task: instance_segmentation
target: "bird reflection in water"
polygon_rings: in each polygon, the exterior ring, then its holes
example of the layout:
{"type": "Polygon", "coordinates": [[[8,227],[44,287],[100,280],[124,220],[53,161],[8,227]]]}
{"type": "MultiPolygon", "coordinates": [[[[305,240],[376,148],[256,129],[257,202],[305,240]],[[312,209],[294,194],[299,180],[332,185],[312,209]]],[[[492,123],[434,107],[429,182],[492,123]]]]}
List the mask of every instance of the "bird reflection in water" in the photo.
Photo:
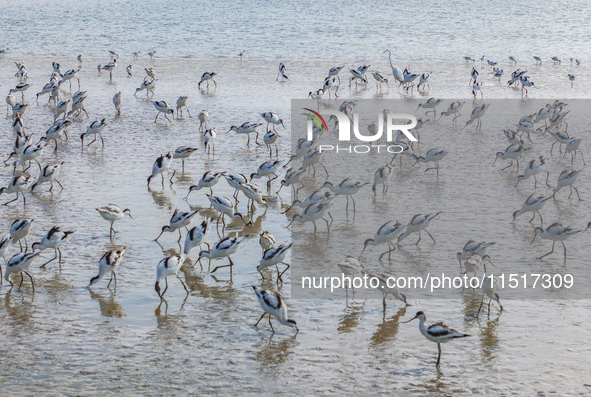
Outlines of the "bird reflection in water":
{"type": "Polygon", "coordinates": [[[176,334],[182,326],[181,322],[182,323],[184,315],[183,313],[184,306],[188,299],[189,295],[186,295],[183,300],[178,311],[174,314],[168,314],[169,305],[167,299],[161,299],[159,304],[155,310],[155,314],[157,322],[157,328],[161,331],[167,331],[158,333],[163,337],[167,337],[167,335],[176,334]],[[164,310],[164,313],[161,311],[164,310]]]}
{"type": "Polygon", "coordinates": [[[213,275],[212,278],[217,282],[226,284],[214,285],[208,285],[200,272],[190,266],[184,265],[180,271],[184,273],[184,277],[186,284],[192,295],[205,299],[210,299],[220,303],[229,308],[233,308],[235,302],[241,295],[238,290],[232,287],[232,284],[222,280],[217,280],[213,275]]]}
{"type": "Polygon", "coordinates": [[[260,364],[262,370],[275,368],[277,366],[285,363],[290,355],[298,345],[296,341],[296,336],[295,334],[291,336],[273,339],[273,335],[267,339],[263,340],[259,345],[254,359],[260,364]]]}
{"type": "Polygon", "coordinates": [[[399,323],[400,319],[404,316],[406,312],[407,306],[402,306],[390,319],[386,320],[384,312],[383,322],[379,324],[376,330],[372,336],[370,340],[370,347],[376,347],[385,342],[389,342],[395,338],[398,332],[399,328],[399,323]]]}
{"type": "Polygon", "coordinates": [[[101,291],[95,291],[88,289],[90,293],[90,297],[94,300],[98,301],[100,310],[102,316],[106,317],[110,317],[121,318],[126,316],[125,312],[121,304],[118,303],[115,298],[115,292],[109,289],[108,293],[101,291]]]}
{"type": "Polygon", "coordinates": [[[7,316],[3,321],[5,323],[10,324],[17,327],[21,327],[24,329],[31,326],[31,320],[37,307],[33,304],[34,298],[34,294],[22,293],[16,290],[13,297],[13,289],[7,291],[4,297],[4,306],[7,316]]]}
{"type": "Polygon", "coordinates": [[[482,297],[482,292],[478,289],[464,289],[462,299],[464,307],[463,311],[464,315],[465,321],[471,321],[477,318],[477,313],[479,309],[482,297]]]}
{"type": "Polygon", "coordinates": [[[350,305],[349,305],[347,300],[347,306],[344,311],[342,316],[339,319],[339,323],[337,329],[338,333],[343,333],[354,332],[355,329],[359,324],[361,316],[365,303],[365,302],[360,303],[352,301],[350,305]]]}
{"type": "Polygon", "coordinates": [[[480,330],[480,334],[481,354],[484,361],[489,364],[494,364],[496,357],[495,353],[498,347],[499,340],[497,328],[499,324],[500,313],[493,317],[477,319],[480,330]]]}
{"type": "Polygon", "coordinates": [[[160,190],[161,191],[151,189],[148,185],[148,191],[152,196],[154,203],[161,209],[174,210],[174,206],[171,200],[171,196],[165,193],[164,194],[164,189],[160,190]]]}

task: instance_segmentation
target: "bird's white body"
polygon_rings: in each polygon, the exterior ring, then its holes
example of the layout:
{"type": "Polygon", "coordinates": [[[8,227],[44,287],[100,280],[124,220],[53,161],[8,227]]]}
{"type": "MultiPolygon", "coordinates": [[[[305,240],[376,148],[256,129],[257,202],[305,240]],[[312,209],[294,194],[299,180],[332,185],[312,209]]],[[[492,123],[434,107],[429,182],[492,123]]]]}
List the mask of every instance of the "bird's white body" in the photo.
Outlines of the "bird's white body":
{"type": "Polygon", "coordinates": [[[185,238],[183,253],[189,255],[190,252],[195,246],[200,245],[204,242],[207,237],[211,227],[211,220],[203,220],[202,223],[190,229],[185,238]]]}
{"type": "Polygon", "coordinates": [[[94,139],[89,145],[93,143],[96,138],[96,134],[100,137],[104,148],[104,142],[101,134],[105,129],[107,125],[106,120],[104,117],[103,119],[99,121],[97,120],[92,122],[87,128],[85,132],[81,136],[82,143],[84,139],[85,138],[89,136],[94,136],[94,139]]]}
{"type": "Polygon", "coordinates": [[[162,175],[162,183],[164,183],[163,175],[162,174],[164,171],[168,170],[172,161],[173,156],[172,152],[168,152],[166,155],[162,155],[154,162],[151,175],[148,178],[148,186],[150,183],[151,179],[160,174],[162,175]]]}
{"type": "Polygon", "coordinates": [[[368,245],[375,246],[386,243],[389,245],[395,240],[401,236],[407,229],[407,225],[404,225],[397,221],[392,220],[383,224],[374,235],[373,239],[367,239],[364,243],[364,247],[362,253],[363,254],[368,245]]]}
{"type": "Polygon", "coordinates": [[[365,272],[364,268],[354,256],[348,255],[345,260],[337,264],[337,265],[344,275],[352,277],[358,274],[362,274],[365,272]]]}
{"type": "Polygon", "coordinates": [[[260,233],[259,239],[259,243],[263,250],[263,252],[273,247],[275,247],[274,246],[276,242],[274,236],[269,232],[265,230],[260,233]]]}
{"type": "MultiPolygon", "coordinates": [[[[261,307],[265,311],[255,326],[256,327],[262,318],[267,314],[274,316],[280,323],[298,329],[296,322],[288,317],[288,310],[284,298],[277,292],[269,291],[260,289],[255,286],[253,286],[254,291],[261,307]]],[[[269,318],[269,324],[271,324],[270,316],[269,318]]]]}
{"type": "MultiPolygon", "coordinates": [[[[116,250],[112,250],[105,253],[99,262],[99,268],[98,275],[90,279],[89,287],[102,279],[105,275],[110,274],[115,278],[115,285],[116,283],[116,278],[115,271],[119,266],[121,262],[126,251],[126,247],[116,250]]],[[[111,282],[110,280],[107,288],[111,282]]]]}
{"type": "Polygon", "coordinates": [[[10,230],[10,234],[13,244],[17,243],[22,239],[26,239],[26,238],[30,232],[34,219],[29,220],[15,220],[12,224],[10,230]]]}
{"type": "Polygon", "coordinates": [[[120,90],[118,93],[114,95],[112,100],[118,115],[122,114],[121,113],[121,109],[120,109],[122,98],[122,94],[120,90]]]}
{"type": "Polygon", "coordinates": [[[194,190],[199,190],[203,188],[210,188],[210,189],[218,183],[220,179],[224,174],[223,172],[206,171],[200,179],[197,185],[191,186],[189,192],[191,192],[194,190]]]}
{"type": "Polygon", "coordinates": [[[33,243],[32,248],[33,252],[38,249],[40,250],[51,249],[56,249],[60,247],[68,240],[73,231],[62,231],[60,227],[52,227],[48,233],[43,237],[41,241],[37,243],[33,243]]]}
{"type": "Polygon", "coordinates": [[[360,182],[351,180],[349,177],[344,180],[337,185],[333,185],[329,182],[325,182],[323,186],[328,188],[334,193],[344,195],[353,195],[357,193],[365,186],[370,183],[365,182],[365,183],[360,182]]]}
{"type": "Polygon", "coordinates": [[[291,244],[282,244],[277,247],[267,249],[264,253],[262,258],[260,262],[257,266],[257,271],[261,272],[263,270],[269,267],[274,266],[284,261],[287,255],[288,250],[291,248],[291,244]]]}
{"type": "Polygon", "coordinates": [[[397,279],[394,275],[390,273],[377,273],[373,274],[367,274],[371,284],[371,279],[378,279],[378,285],[377,289],[383,293],[383,297],[384,307],[385,307],[386,298],[388,294],[392,295],[398,300],[407,304],[406,297],[392,281],[388,282],[388,279],[397,279]]]}
{"type": "Polygon", "coordinates": [[[158,112],[156,116],[155,121],[156,123],[158,116],[162,113],[163,113],[165,118],[170,122],[171,120],[166,116],[169,114],[174,115],[174,110],[168,106],[168,104],[164,101],[152,101],[153,106],[158,110],[158,112]]]}
{"type": "Polygon", "coordinates": [[[486,255],[488,248],[495,244],[495,242],[490,243],[484,242],[477,243],[473,240],[469,240],[463,248],[462,252],[457,252],[457,257],[460,262],[467,259],[470,254],[475,254],[481,256],[479,257],[483,257],[486,255]]]}
{"type": "Polygon", "coordinates": [[[124,219],[125,213],[121,208],[114,204],[108,204],[108,205],[96,209],[103,218],[108,221],[116,221],[124,219]]]}
{"type": "Polygon", "coordinates": [[[565,170],[560,174],[558,179],[556,188],[553,189],[553,196],[564,187],[569,186],[575,188],[573,186],[577,179],[581,171],[573,171],[565,170]]]}
{"type": "Polygon", "coordinates": [[[407,225],[405,232],[399,237],[398,242],[400,242],[413,233],[422,231],[428,227],[435,217],[439,215],[441,212],[436,213],[424,215],[420,214],[415,215],[407,225]]]}
{"type": "Polygon", "coordinates": [[[57,177],[58,177],[61,170],[63,163],[53,165],[53,166],[48,165],[43,168],[40,173],[37,180],[32,187],[32,191],[35,187],[45,183],[50,182],[53,188],[53,181],[57,181],[57,177]]]}
{"type": "MultiPolygon", "coordinates": [[[[10,275],[13,273],[20,273],[24,272],[30,277],[32,282],[31,276],[26,272],[40,254],[40,252],[35,253],[30,253],[28,254],[24,253],[20,253],[13,256],[6,264],[4,277],[6,281],[10,282],[12,284],[10,280],[10,275]]],[[[33,288],[34,291],[34,285],[33,288]]]]}
{"type": "Polygon", "coordinates": [[[168,286],[167,277],[174,275],[178,278],[188,295],[189,292],[184,282],[178,277],[178,273],[182,267],[186,258],[185,252],[180,255],[176,255],[164,258],[158,264],[156,268],[156,276],[155,289],[162,301],[164,299],[163,296],[167,290],[168,286]],[[162,293],[160,284],[164,280],[167,286],[162,293]]]}
{"type": "MultiPolygon", "coordinates": [[[[548,200],[552,198],[552,196],[545,197],[541,196],[535,197],[533,194],[527,198],[521,209],[513,213],[513,219],[515,220],[516,217],[527,212],[537,212],[542,209],[548,200]]],[[[534,216],[535,218],[535,213],[534,216]]]]}

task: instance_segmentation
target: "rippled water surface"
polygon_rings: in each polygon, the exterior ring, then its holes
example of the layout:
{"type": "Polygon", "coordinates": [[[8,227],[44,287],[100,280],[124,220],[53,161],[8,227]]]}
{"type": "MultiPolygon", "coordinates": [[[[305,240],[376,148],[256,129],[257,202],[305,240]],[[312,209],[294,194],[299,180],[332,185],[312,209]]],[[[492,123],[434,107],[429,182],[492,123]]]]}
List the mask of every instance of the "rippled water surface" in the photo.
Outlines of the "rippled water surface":
{"type": "MultiPolygon", "coordinates": [[[[466,108],[473,106],[464,55],[498,60],[508,75],[513,69],[506,57],[513,54],[539,87],[530,91],[531,99],[589,98],[589,31],[585,18],[590,12],[588,3],[525,2],[509,7],[501,2],[374,2],[280,2],[258,3],[128,2],[100,1],[88,3],[35,1],[24,4],[4,2],[0,47],[11,47],[0,63],[0,91],[5,93],[16,84],[14,61],[26,62],[32,87],[25,93],[25,126],[38,140],[53,122],[53,107],[34,96],[48,80],[54,60],[66,69],[77,67],[76,55],[83,54],[81,85],[88,93],[86,109],[91,117],[75,119],[56,156],[48,147],[39,159],[42,164],[64,161],[60,178],[64,191],[43,185],[36,193],[0,209],[0,230],[7,231],[14,219],[35,219],[28,242],[38,241],[54,224],[76,232],[63,249],[64,264],[38,268],[52,254],[46,251],[31,269],[37,287],[34,295],[27,280],[21,289],[0,288],[0,385],[4,393],[29,395],[50,390],[56,394],[186,395],[223,394],[334,395],[338,394],[427,395],[475,394],[494,395],[586,395],[590,383],[590,333],[585,321],[591,314],[588,300],[505,300],[503,314],[472,319],[480,303],[478,292],[467,291],[453,299],[416,300],[405,309],[392,300],[384,314],[380,299],[290,300],[290,271],[280,287],[301,332],[276,324],[273,338],[265,321],[253,329],[261,310],[250,285],[276,288],[273,283],[261,281],[255,267],[261,255],[257,234],[268,229],[280,243],[291,239],[284,210],[290,200],[288,188],[270,198],[267,212],[259,205],[248,228],[238,218],[227,224],[226,233],[252,236],[235,255],[232,279],[225,268],[211,275],[197,267],[181,273],[192,293],[187,297],[178,280],[171,278],[166,303],[161,303],[153,288],[156,264],[164,257],[178,252],[177,233],[165,233],[158,244],[153,241],[175,210],[202,209],[202,215],[213,215],[203,191],[184,196],[206,170],[251,174],[266,157],[267,151],[232,133],[224,135],[231,125],[260,119],[260,112],[274,111],[283,118],[288,129],[279,128],[279,158],[288,159],[290,148],[291,101],[319,88],[328,69],[338,64],[353,68],[364,63],[390,75],[386,48],[392,49],[394,63],[430,74],[431,93],[411,96],[393,87],[378,94],[371,76],[367,90],[348,89],[344,69],[340,98],[402,98],[414,105],[430,97],[467,98],[466,108]],[[156,112],[144,93],[132,95],[143,79],[143,67],[154,67],[158,76],[154,99],[174,103],[179,95],[186,95],[192,118],[153,122],[156,112]],[[473,337],[444,345],[441,371],[435,370],[436,347],[419,333],[416,323],[402,324],[423,309],[431,322],[443,321],[473,337]],[[200,148],[182,166],[173,161],[173,186],[156,178],[148,189],[145,182],[156,157],[182,145],[200,148]],[[127,253],[118,271],[117,288],[106,289],[106,280],[87,290],[105,250],[126,245],[127,253]],[[132,216],[116,223],[117,236],[110,242],[107,223],[94,209],[110,202],[131,210],[132,216]],[[201,108],[211,113],[210,125],[218,130],[214,156],[205,155],[196,117],[201,108]],[[105,117],[104,150],[97,143],[81,149],[79,136],[90,122],[105,117]],[[107,72],[98,77],[95,65],[109,62],[107,50],[116,50],[122,57],[110,83],[107,72]],[[200,74],[216,70],[218,89],[197,89],[200,74]],[[286,62],[290,83],[275,82],[278,61],[286,62]],[[123,94],[122,116],[116,117],[111,100],[119,90],[123,94]],[[553,54],[564,60],[561,66],[546,62],[553,54]],[[532,54],[543,57],[541,67],[530,62],[532,54]],[[127,78],[124,68],[133,63],[134,76],[127,78]],[[570,66],[569,57],[580,58],[581,66],[570,66]],[[572,89],[565,75],[577,75],[572,89]],[[130,52],[140,50],[143,56],[134,61],[130,52]],[[241,63],[236,54],[245,48],[246,55],[241,63]],[[154,61],[144,54],[157,49],[154,61]]],[[[426,264],[441,261],[457,272],[455,253],[470,237],[500,242],[494,253],[508,268],[514,251],[522,266],[524,256],[548,252],[547,240],[519,252],[533,234],[525,218],[510,226],[510,215],[531,192],[531,180],[513,189],[516,172],[489,167],[496,152],[506,147],[497,122],[484,123],[482,132],[452,130],[450,121],[426,131],[419,152],[462,141],[462,151],[473,145],[474,153],[453,153],[442,162],[439,179],[409,165],[395,170],[389,194],[401,201],[412,200],[412,208],[398,210],[378,201],[374,222],[379,222],[383,210],[402,221],[419,212],[445,211],[432,230],[440,245],[425,241],[392,257],[424,271],[426,264]],[[452,200],[459,188],[476,202],[507,191],[507,205],[479,212],[462,212],[452,200]],[[474,169],[492,173],[493,177],[478,173],[467,179],[474,169]],[[468,158],[479,161],[487,166],[473,167],[468,158]],[[502,230],[486,227],[502,223],[502,230]]],[[[567,200],[565,192],[543,215],[579,226],[588,223],[590,185],[584,170],[577,185],[583,201],[567,200]]],[[[549,271],[566,266],[586,267],[589,252],[585,235],[569,240],[569,262],[562,264],[561,249],[553,259],[531,264],[549,271]]],[[[484,98],[521,100],[521,92],[506,88],[482,68],[484,98]]],[[[535,152],[548,157],[553,175],[571,162],[549,154],[549,141],[533,136],[535,152]]],[[[0,155],[8,157],[15,136],[6,117],[0,137],[0,155]]],[[[311,253],[320,252],[329,237],[321,229],[311,245],[311,253]]],[[[582,139],[585,154],[588,126],[582,122],[568,132],[582,139]]],[[[233,191],[223,180],[213,189],[216,195],[232,197],[233,191]]],[[[335,217],[334,227],[351,230],[351,218],[335,217]]],[[[393,270],[372,258],[363,263],[373,270],[393,270]]],[[[1,167],[0,180],[3,187],[10,181],[13,169],[1,167]]],[[[329,258],[333,275],[340,257],[329,258]]],[[[247,212],[243,196],[237,210],[247,212]]],[[[218,240],[214,230],[207,242],[218,240]]],[[[6,257],[18,251],[13,244],[6,257]]],[[[199,248],[190,253],[194,262],[199,248]]],[[[2,202],[14,196],[1,195],[2,202]]]]}

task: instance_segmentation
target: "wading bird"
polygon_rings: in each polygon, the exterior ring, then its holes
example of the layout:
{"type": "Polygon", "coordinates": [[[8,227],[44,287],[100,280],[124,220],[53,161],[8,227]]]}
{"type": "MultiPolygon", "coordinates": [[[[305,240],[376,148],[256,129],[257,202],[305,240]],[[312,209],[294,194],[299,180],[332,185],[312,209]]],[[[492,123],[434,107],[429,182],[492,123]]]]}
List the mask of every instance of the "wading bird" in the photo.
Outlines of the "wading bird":
{"type": "Polygon", "coordinates": [[[470,335],[461,333],[451,328],[440,322],[427,327],[425,324],[426,318],[425,314],[421,311],[420,311],[410,320],[403,323],[407,323],[417,318],[419,319],[419,329],[425,338],[433,342],[437,343],[438,349],[438,356],[436,364],[436,367],[439,367],[441,355],[441,343],[446,343],[453,339],[461,338],[470,336],[470,335]]]}
{"type": "Polygon", "coordinates": [[[117,284],[115,271],[120,264],[126,251],[126,247],[120,248],[122,249],[111,250],[105,253],[99,262],[99,271],[97,276],[91,278],[90,282],[88,286],[89,287],[94,284],[101,280],[105,275],[110,273],[111,277],[107,287],[108,289],[114,278],[115,284],[115,288],[117,284]]]}
{"type": "Polygon", "coordinates": [[[121,208],[114,204],[110,204],[96,209],[103,218],[104,219],[110,222],[110,236],[118,232],[113,229],[113,223],[124,218],[126,214],[133,220],[129,209],[121,210],[121,208]]]}
{"type": "Polygon", "coordinates": [[[271,315],[275,317],[280,323],[296,329],[296,335],[299,331],[296,321],[291,319],[289,319],[287,306],[282,296],[277,292],[269,291],[260,289],[255,286],[252,287],[264,312],[255,325],[256,328],[265,315],[269,314],[269,324],[274,334],[275,332],[271,322],[271,315]]]}
{"type": "Polygon", "coordinates": [[[50,230],[42,239],[40,242],[33,243],[31,247],[33,252],[38,249],[42,251],[46,249],[54,249],[54,257],[39,267],[43,268],[49,263],[57,259],[59,253],[59,266],[61,270],[62,257],[62,253],[59,247],[61,246],[69,239],[70,235],[74,233],[74,231],[62,231],[60,227],[54,226],[50,230]]]}

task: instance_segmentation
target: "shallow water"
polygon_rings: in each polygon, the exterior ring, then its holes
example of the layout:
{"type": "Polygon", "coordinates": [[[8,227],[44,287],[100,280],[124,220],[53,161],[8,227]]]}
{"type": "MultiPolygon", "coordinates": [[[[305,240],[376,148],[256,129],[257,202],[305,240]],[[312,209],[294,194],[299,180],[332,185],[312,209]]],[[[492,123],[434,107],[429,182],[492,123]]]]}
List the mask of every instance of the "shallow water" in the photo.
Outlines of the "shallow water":
{"type": "MultiPolygon", "coordinates": [[[[54,224],[77,231],[63,249],[62,271],[54,264],[44,271],[37,266],[52,257],[46,251],[30,270],[37,284],[34,296],[26,280],[21,290],[0,288],[0,331],[4,336],[0,349],[0,383],[5,394],[30,394],[51,389],[56,395],[117,393],[125,395],[246,394],[381,394],[440,395],[482,393],[487,395],[584,394],[589,392],[589,345],[580,344],[591,336],[582,320],[590,315],[587,300],[503,300],[505,312],[473,320],[480,296],[469,291],[452,299],[418,300],[405,310],[391,300],[384,315],[380,299],[290,300],[290,271],[280,287],[301,330],[296,337],[293,330],[274,323],[278,333],[271,338],[267,322],[261,322],[259,332],[252,327],[261,312],[250,285],[262,285],[255,268],[261,253],[256,236],[261,229],[270,231],[279,243],[291,240],[286,217],[280,214],[290,201],[287,189],[264,210],[259,205],[253,217],[254,225],[244,228],[240,220],[232,220],[225,232],[254,235],[234,256],[232,283],[227,269],[217,271],[214,278],[197,267],[182,274],[192,294],[187,298],[178,280],[170,279],[166,305],[161,303],[153,288],[156,264],[165,256],[178,252],[177,234],[163,234],[160,246],[152,241],[175,209],[209,207],[203,191],[184,196],[207,169],[251,174],[267,155],[264,147],[245,146],[246,137],[222,134],[233,124],[259,120],[259,112],[274,111],[286,121],[287,131],[280,128],[279,155],[285,160],[290,153],[291,98],[302,98],[319,87],[328,68],[345,62],[349,68],[365,62],[385,73],[390,71],[384,48],[397,49],[395,62],[416,72],[431,71],[430,94],[410,97],[393,87],[378,94],[372,80],[367,90],[349,90],[344,82],[339,97],[403,99],[416,104],[430,96],[471,99],[468,83],[470,67],[460,57],[490,52],[506,71],[514,70],[504,61],[509,42],[520,61],[536,53],[581,58],[581,66],[524,63],[539,89],[530,91],[530,98],[572,99],[589,97],[588,30],[581,20],[589,5],[573,3],[567,17],[534,29],[551,8],[557,17],[566,12],[550,2],[534,13],[526,3],[508,19],[501,9],[476,30],[479,19],[465,16],[484,11],[477,5],[456,5],[461,12],[444,12],[425,17],[430,21],[450,21],[441,30],[415,35],[424,2],[407,3],[388,20],[393,5],[375,3],[377,12],[350,5],[344,14],[314,4],[288,3],[281,14],[249,3],[239,10],[184,8],[188,3],[132,5],[99,1],[84,9],[73,2],[64,4],[61,18],[49,25],[43,17],[55,4],[37,1],[30,5],[9,5],[2,25],[10,51],[0,62],[0,87],[4,93],[15,85],[13,60],[26,62],[32,87],[26,93],[25,127],[39,139],[54,119],[45,95],[37,104],[34,96],[48,79],[53,60],[68,68],[77,67],[76,54],[83,53],[82,88],[88,91],[87,107],[90,117],[76,120],[55,157],[48,147],[40,158],[41,164],[65,161],[59,178],[66,189],[48,193],[46,184],[35,193],[0,210],[0,223],[6,231],[16,218],[35,218],[28,244],[41,238],[54,224]],[[144,94],[132,95],[143,79],[143,67],[155,67],[158,77],[154,99],[173,103],[179,95],[187,95],[192,118],[154,123],[155,110],[144,94]],[[429,322],[443,321],[473,337],[444,345],[441,371],[435,370],[436,346],[418,333],[416,322],[401,325],[418,310],[425,310],[429,322]],[[156,157],[183,144],[199,147],[182,168],[180,162],[172,162],[176,173],[172,187],[156,178],[147,190],[145,182],[156,157]],[[118,272],[118,288],[107,289],[105,279],[90,290],[85,288],[105,250],[125,245],[128,250],[118,272]],[[195,115],[206,108],[218,133],[215,156],[204,155],[195,115]],[[130,209],[133,217],[115,223],[118,233],[111,244],[107,224],[93,209],[111,202],[130,209]],[[90,121],[107,117],[104,151],[96,144],[81,149],[79,137],[90,121]],[[96,64],[108,62],[107,49],[113,49],[123,55],[110,83],[107,73],[97,77],[96,64]],[[219,72],[216,90],[197,90],[198,77],[206,70],[219,72]],[[276,83],[277,60],[286,60],[290,83],[276,83]],[[133,61],[128,53],[158,49],[158,58],[133,61]],[[123,92],[122,116],[116,118],[111,99],[118,90],[123,92]],[[253,18],[268,21],[242,29],[240,24],[253,18]],[[290,27],[294,15],[302,15],[306,23],[290,27]],[[341,22],[348,22],[346,34],[333,34],[341,22]],[[573,89],[565,76],[570,71],[578,75],[573,89]],[[132,62],[135,76],[127,78],[123,68],[132,62]],[[328,36],[332,39],[316,47],[309,42],[328,36]],[[235,55],[244,46],[248,53],[242,63],[235,55]],[[300,6],[314,11],[302,14],[300,6]]],[[[424,269],[441,254],[456,272],[455,252],[470,238],[507,242],[512,249],[492,251],[508,267],[512,250],[531,237],[532,229],[525,218],[510,226],[510,215],[531,192],[531,180],[514,190],[515,171],[500,172],[496,165],[491,179],[508,192],[508,207],[486,213],[504,229],[490,231],[473,212],[455,220],[453,204],[443,204],[446,216],[429,228],[440,244],[407,248],[406,256],[393,258],[424,269]]],[[[448,158],[441,162],[440,179],[407,166],[396,172],[391,185],[412,185],[413,208],[396,213],[402,222],[415,213],[431,211],[439,196],[449,200],[471,163],[448,158]]],[[[583,171],[577,185],[583,201],[560,199],[543,214],[579,226],[587,222],[589,183],[583,171]]],[[[449,142],[466,135],[483,152],[487,169],[497,151],[508,146],[495,124],[483,122],[483,138],[472,131],[458,133],[449,142]]],[[[485,70],[481,70],[485,98],[521,99],[521,93],[501,86],[485,70]]],[[[585,267],[587,252],[584,236],[569,241],[569,266],[585,267]]],[[[486,180],[461,187],[477,204],[479,195],[497,188],[486,180]]],[[[14,137],[7,117],[0,143],[3,157],[11,150],[14,137]]],[[[435,131],[425,132],[420,151],[444,144],[435,131]]],[[[546,241],[532,245],[520,258],[550,249],[546,241]]],[[[215,194],[231,197],[233,190],[222,180],[214,189],[215,194]]],[[[562,267],[561,251],[540,267],[562,267]]],[[[333,227],[349,230],[351,219],[336,218],[333,227]]],[[[364,265],[379,269],[376,248],[364,265]]],[[[536,150],[548,157],[545,141],[534,138],[536,150]]],[[[11,179],[11,168],[0,169],[2,185],[11,179]]],[[[554,155],[552,171],[569,164],[554,155]]],[[[571,133],[585,138],[585,123],[571,133]]],[[[319,232],[316,250],[326,241],[326,233],[319,232]]],[[[245,198],[240,200],[239,211],[246,212],[245,198]]],[[[212,231],[207,242],[214,243],[218,237],[212,231]]],[[[373,223],[362,226],[373,231],[373,223]]]]}

